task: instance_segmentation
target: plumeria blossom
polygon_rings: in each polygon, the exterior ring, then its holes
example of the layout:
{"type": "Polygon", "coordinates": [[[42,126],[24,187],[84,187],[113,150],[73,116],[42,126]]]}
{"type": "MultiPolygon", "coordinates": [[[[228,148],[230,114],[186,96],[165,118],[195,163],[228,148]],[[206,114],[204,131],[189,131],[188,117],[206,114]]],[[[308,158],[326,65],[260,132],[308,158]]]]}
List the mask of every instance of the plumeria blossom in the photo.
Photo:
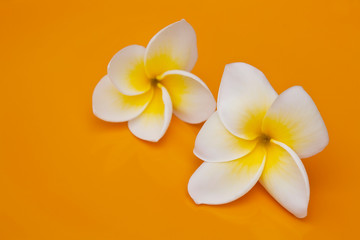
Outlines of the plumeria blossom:
{"type": "Polygon", "coordinates": [[[259,181],[266,190],[285,208],[297,217],[302,218],[306,216],[309,199],[309,183],[307,174],[300,158],[304,158],[312,156],[323,150],[327,145],[329,140],[327,130],[320,114],[311,97],[299,86],[292,87],[278,95],[271,86],[263,73],[254,67],[244,63],[234,63],[226,66],[220,86],[217,106],[218,110],[205,122],[196,139],[194,154],[205,162],[198,168],[189,181],[188,188],[189,194],[197,204],[223,204],[236,200],[245,194],[259,181]]]}
{"type": "Polygon", "coordinates": [[[108,74],[102,78],[95,88],[93,95],[93,112],[98,118],[110,122],[123,122],[128,121],[128,126],[131,132],[140,139],[156,142],[164,135],[169,125],[173,113],[180,119],[189,123],[199,123],[205,121],[215,111],[216,103],[212,94],[204,82],[190,72],[193,68],[197,59],[197,45],[195,32],[191,25],[183,19],[170,25],[158,32],[150,41],[146,48],[138,45],[132,45],[124,48],[114,55],[108,66],[108,74]]]}

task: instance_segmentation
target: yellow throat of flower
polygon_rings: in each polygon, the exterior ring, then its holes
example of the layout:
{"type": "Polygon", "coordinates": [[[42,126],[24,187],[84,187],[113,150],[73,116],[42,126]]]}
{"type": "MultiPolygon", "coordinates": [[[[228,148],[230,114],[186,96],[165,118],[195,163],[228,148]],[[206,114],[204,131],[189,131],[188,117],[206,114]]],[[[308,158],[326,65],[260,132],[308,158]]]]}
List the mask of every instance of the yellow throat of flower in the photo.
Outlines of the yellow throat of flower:
{"type": "Polygon", "coordinates": [[[259,143],[265,144],[265,145],[269,143],[271,141],[271,137],[267,135],[263,134],[257,139],[259,139],[259,143]]]}

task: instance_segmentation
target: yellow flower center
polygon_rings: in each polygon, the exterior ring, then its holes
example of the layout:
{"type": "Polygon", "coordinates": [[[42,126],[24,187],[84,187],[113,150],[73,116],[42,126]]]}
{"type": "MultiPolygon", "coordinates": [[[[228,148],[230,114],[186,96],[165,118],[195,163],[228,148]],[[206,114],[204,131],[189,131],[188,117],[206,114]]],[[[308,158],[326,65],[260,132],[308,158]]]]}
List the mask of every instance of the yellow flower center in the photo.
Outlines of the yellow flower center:
{"type": "Polygon", "coordinates": [[[156,87],[159,82],[160,81],[156,78],[152,78],[151,81],[151,85],[154,87],[156,87]]]}
{"type": "Polygon", "coordinates": [[[259,142],[263,143],[264,144],[268,144],[270,141],[271,139],[272,138],[264,134],[263,133],[260,137],[259,135],[259,142]]]}

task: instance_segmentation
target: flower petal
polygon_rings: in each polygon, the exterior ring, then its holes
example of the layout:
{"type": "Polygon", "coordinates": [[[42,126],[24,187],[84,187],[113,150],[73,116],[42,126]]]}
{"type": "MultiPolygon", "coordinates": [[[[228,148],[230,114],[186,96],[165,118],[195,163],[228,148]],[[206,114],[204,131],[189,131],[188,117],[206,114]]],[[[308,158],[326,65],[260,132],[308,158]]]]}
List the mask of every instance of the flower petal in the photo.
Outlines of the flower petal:
{"type": "Polygon", "coordinates": [[[249,153],[253,150],[257,142],[255,139],[251,141],[242,139],[237,137],[232,134],[225,128],[218,115],[218,112],[214,112],[210,117],[204,124],[201,129],[196,138],[194,150],[194,154],[199,158],[205,161],[210,162],[224,162],[229,161],[240,158],[249,153]]]}
{"type": "Polygon", "coordinates": [[[195,64],[197,59],[197,44],[195,32],[191,25],[184,20],[181,20],[170,25],[158,32],[150,41],[146,49],[145,56],[145,65],[148,75],[152,78],[154,78],[169,70],[173,70],[177,69],[191,71],[195,64]]]}
{"type": "Polygon", "coordinates": [[[154,88],[154,94],[153,98],[148,106],[140,116],[128,122],[129,129],[135,136],[141,139],[149,141],[156,142],[164,135],[169,125],[172,115],[172,105],[170,97],[166,89],[160,84],[154,88]]]}
{"type": "Polygon", "coordinates": [[[261,183],[270,194],[285,208],[297,217],[302,218],[306,216],[310,192],[309,187],[309,183],[306,171],[300,159],[294,151],[284,144],[280,142],[272,140],[267,149],[267,154],[265,167],[260,180],[261,183]]]}
{"type": "Polygon", "coordinates": [[[261,128],[262,120],[266,113],[266,112],[278,95],[271,86],[263,73],[254,67],[245,63],[234,63],[226,65],[226,66],[223,74],[218,96],[218,109],[219,115],[226,128],[235,135],[242,138],[251,140],[257,137],[261,134],[261,128]]]}
{"type": "Polygon", "coordinates": [[[263,126],[263,132],[272,138],[286,144],[298,154],[300,158],[309,157],[323,150],[327,146],[329,139],[327,130],[323,120],[315,104],[309,95],[304,90],[302,87],[296,86],[285,91],[278,97],[270,108],[264,119],[263,126]]]}
{"type": "Polygon", "coordinates": [[[108,66],[108,76],[112,81],[114,85],[118,88],[121,93],[128,95],[137,95],[143,93],[151,88],[151,81],[147,76],[145,71],[144,62],[145,47],[137,45],[131,45],[124,48],[114,55],[110,62],[108,66]]]}
{"type": "Polygon", "coordinates": [[[199,123],[204,121],[208,119],[210,115],[214,112],[216,107],[216,103],[214,98],[212,94],[204,82],[195,75],[185,71],[179,70],[170,70],[163,74],[158,78],[168,91],[171,97],[174,109],[174,113],[177,117],[186,122],[191,123],[199,123]]]}
{"type": "Polygon", "coordinates": [[[211,204],[211,205],[228,203],[239,198],[248,192],[257,182],[262,172],[265,161],[265,149],[259,144],[251,153],[239,159],[233,161],[220,163],[214,163],[204,162],[195,172],[189,180],[188,191],[193,200],[198,204],[211,204]]]}
{"type": "Polygon", "coordinates": [[[153,91],[149,91],[143,94],[135,96],[127,96],[120,93],[116,87],[112,83],[108,76],[104,76],[100,81],[95,88],[93,94],[92,98],[93,110],[94,114],[99,118],[105,121],[112,122],[122,122],[127,121],[136,117],[143,112],[146,107],[150,101],[152,96],[153,91]]]}

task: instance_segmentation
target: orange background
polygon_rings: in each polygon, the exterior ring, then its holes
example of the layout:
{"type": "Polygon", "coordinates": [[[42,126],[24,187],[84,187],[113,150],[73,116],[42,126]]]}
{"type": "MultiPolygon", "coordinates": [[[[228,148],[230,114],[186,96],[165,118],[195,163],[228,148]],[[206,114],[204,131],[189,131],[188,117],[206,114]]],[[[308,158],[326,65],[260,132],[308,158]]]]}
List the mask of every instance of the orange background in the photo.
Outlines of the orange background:
{"type": "Polygon", "coordinates": [[[360,199],[359,174],[359,128],[360,8],[360,0],[333,1],[226,1],[192,0],[170,1],[161,0],[145,1],[132,0],[96,1],[34,1],[2,0],[0,7],[0,75],[0,193],[0,239],[248,239],[354,239],[359,226],[360,199]],[[125,123],[115,124],[103,122],[92,115],[91,98],[94,87],[105,74],[108,62],[117,51],[130,44],[146,45],[152,36],[165,26],[184,17],[194,28],[198,36],[199,59],[193,72],[205,81],[216,97],[225,64],[240,61],[247,62],[262,70],[279,93],[294,85],[301,85],[314,99],[328,127],[331,142],[323,152],[303,161],[309,175],[311,194],[308,215],[305,219],[297,219],[281,207],[259,184],[244,197],[230,204],[219,206],[196,206],[187,193],[187,180],[201,163],[192,153],[195,138],[202,125],[189,125],[174,117],[164,138],[157,144],[145,142],[134,137],[125,123]]]}

